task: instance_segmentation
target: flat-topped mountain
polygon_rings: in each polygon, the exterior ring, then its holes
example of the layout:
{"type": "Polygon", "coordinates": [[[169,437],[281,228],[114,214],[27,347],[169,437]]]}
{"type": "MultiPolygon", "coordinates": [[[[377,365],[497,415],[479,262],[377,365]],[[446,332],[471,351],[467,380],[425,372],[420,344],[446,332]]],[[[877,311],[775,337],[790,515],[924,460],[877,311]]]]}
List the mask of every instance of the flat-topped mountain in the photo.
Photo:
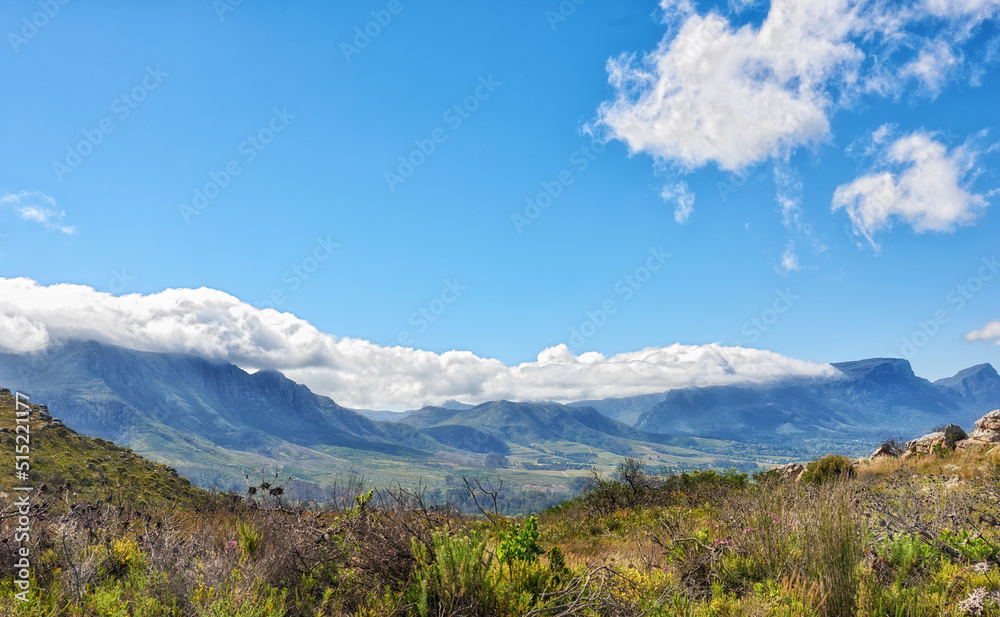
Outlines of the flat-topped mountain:
{"type": "Polygon", "coordinates": [[[1000,406],[1000,378],[989,364],[960,371],[956,376],[932,382],[915,375],[908,361],[900,359],[875,358],[833,364],[842,374],[836,379],[790,379],[767,384],[739,385],[679,389],[664,393],[664,398],[641,413],[634,426],[647,431],[707,436],[730,439],[771,441],[807,437],[835,438],[863,434],[893,435],[924,431],[942,421],[955,419],[970,424],[986,410],[1000,406]]]}

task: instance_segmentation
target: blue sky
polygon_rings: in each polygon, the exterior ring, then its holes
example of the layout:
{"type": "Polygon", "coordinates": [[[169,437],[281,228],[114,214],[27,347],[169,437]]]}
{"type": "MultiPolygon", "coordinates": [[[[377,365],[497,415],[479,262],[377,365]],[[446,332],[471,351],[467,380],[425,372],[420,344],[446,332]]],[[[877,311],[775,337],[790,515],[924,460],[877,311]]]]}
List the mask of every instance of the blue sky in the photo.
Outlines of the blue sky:
{"type": "MultiPolygon", "coordinates": [[[[300,2],[292,6],[202,1],[129,4],[7,1],[0,10],[2,90],[0,102],[0,277],[35,281],[7,289],[0,332],[8,349],[27,349],[75,332],[135,347],[203,353],[252,367],[275,366],[340,399],[373,406],[403,407],[402,399],[489,395],[468,384],[439,389],[425,385],[367,400],[346,391],[371,385],[364,379],[323,380],[318,373],[349,360],[271,351],[294,347],[303,325],[395,360],[372,365],[390,373],[401,364],[447,364],[438,354],[457,349],[510,366],[538,361],[539,352],[565,343],[574,357],[595,350],[604,358],[683,343],[730,364],[766,357],[730,351],[744,346],[818,364],[875,356],[908,357],[919,375],[937,379],[980,361],[998,364],[1000,279],[986,265],[997,255],[998,71],[998,2],[904,3],[883,10],[866,2],[832,2],[807,10],[792,3],[534,3],[300,2]],[[120,326],[95,327],[79,304],[120,317],[120,326]],[[237,328],[239,341],[208,337],[206,330],[237,328]],[[167,303],[164,289],[200,290],[167,303]],[[238,330],[255,320],[272,324],[263,330],[238,330]],[[434,352],[410,356],[395,347],[434,352]],[[62,312],[38,304],[63,303],[62,312]]],[[[655,392],[675,383],[654,373],[636,388],[655,392]]]]}

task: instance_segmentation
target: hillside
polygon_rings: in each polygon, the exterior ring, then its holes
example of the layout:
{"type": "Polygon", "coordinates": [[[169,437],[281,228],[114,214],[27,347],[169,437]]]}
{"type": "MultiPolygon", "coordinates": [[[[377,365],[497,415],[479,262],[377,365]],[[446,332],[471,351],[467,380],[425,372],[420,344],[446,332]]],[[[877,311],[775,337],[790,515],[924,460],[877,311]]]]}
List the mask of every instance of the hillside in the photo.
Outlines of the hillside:
{"type": "Polygon", "coordinates": [[[442,446],[406,424],[374,422],[270,370],[251,374],[231,364],[211,361],[188,355],[147,353],[91,342],[70,342],[39,356],[0,355],[0,382],[30,393],[35,400],[46,400],[50,409],[77,431],[119,443],[152,459],[170,465],[201,486],[241,486],[243,474],[264,467],[284,466],[306,483],[349,469],[352,461],[373,457],[399,461],[424,459],[442,446]]]}
{"type": "MultiPolygon", "coordinates": [[[[207,493],[195,487],[172,468],[146,460],[131,450],[101,439],[84,436],[63,425],[61,421],[50,416],[45,406],[30,404],[30,469],[28,482],[17,484],[36,487],[43,495],[53,498],[55,503],[106,500],[129,503],[138,506],[168,506],[176,508],[193,508],[205,500],[207,493]]],[[[0,450],[14,457],[16,432],[14,393],[5,388],[0,388],[0,450]]],[[[10,494],[15,479],[13,473],[0,473],[0,496],[10,494]]]]}
{"type": "Polygon", "coordinates": [[[622,456],[636,456],[656,465],[685,469],[700,467],[728,468],[732,466],[756,470],[764,458],[794,456],[793,451],[756,444],[732,444],[712,439],[644,432],[612,419],[589,407],[576,407],[551,403],[519,403],[507,401],[494,401],[463,410],[427,407],[409,414],[403,421],[445,443],[473,451],[507,453],[513,465],[531,469],[539,467],[566,468],[581,471],[595,465],[601,468],[614,467],[622,456]]]}
{"type": "MultiPolygon", "coordinates": [[[[998,409],[979,420],[982,443],[973,448],[941,448],[853,461],[837,456],[825,456],[790,475],[775,471],[753,475],[704,471],[659,476],[637,459],[624,459],[611,474],[594,477],[581,495],[530,517],[508,518],[496,513],[489,494],[480,490],[481,517],[425,506],[416,493],[357,484],[346,485],[337,502],[317,511],[228,499],[195,513],[154,506],[141,498],[82,504],[56,516],[33,520],[32,571],[26,592],[18,592],[13,543],[0,542],[0,617],[27,614],[105,616],[245,615],[287,617],[325,615],[476,616],[569,615],[625,617],[633,615],[846,617],[997,615],[1000,611],[1000,542],[998,501],[1000,418],[998,409]]],[[[506,404],[481,412],[486,418],[518,416],[544,433],[529,411],[506,404]]],[[[67,430],[39,417],[39,435],[67,430]]],[[[11,534],[15,519],[0,514],[0,532],[11,534]]],[[[127,452],[96,439],[97,451],[127,452]]],[[[0,513],[10,513],[10,500],[0,492],[0,513]]]]}

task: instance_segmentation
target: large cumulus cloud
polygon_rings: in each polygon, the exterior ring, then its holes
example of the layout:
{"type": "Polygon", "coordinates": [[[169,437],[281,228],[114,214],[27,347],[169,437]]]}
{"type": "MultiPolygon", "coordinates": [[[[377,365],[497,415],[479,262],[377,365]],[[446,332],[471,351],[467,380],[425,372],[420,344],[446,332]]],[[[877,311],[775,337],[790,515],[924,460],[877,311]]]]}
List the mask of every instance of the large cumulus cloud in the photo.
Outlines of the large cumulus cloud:
{"type": "Polygon", "coordinates": [[[767,351],[717,345],[673,345],[608,356],[593,352],[575,355],[562,345],[542,350],[535,361],[509,366],[496,359],[483,358],[459,349],[441,354],[403,347],[386,347],[358,338],[340,338],[323,332],[293,314],[257,308],[222,291],[211,289],[169,289],[158,293],[115,296],[83,285],[61,284],[43,286],[28,278],[0,279],[0,348],[16,352],[39,351],[62,340],[89,339],[145,351],[189,353],[212,359],[229,361],[249,370],[273,368],[350,407],[402,409],[454,399],[476,403],[495,399],[567,401],[649,393],[680,387],[768,381],[789,376],[833,377],[838,374],[834,367],[793,359],[767,351]]]}

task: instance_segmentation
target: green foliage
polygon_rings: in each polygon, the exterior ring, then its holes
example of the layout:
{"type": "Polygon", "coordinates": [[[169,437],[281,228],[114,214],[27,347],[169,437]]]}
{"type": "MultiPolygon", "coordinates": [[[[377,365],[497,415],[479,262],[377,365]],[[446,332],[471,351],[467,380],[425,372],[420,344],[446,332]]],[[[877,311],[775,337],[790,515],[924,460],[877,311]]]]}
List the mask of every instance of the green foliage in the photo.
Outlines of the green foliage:
{"type": "Polygon", "coordinates": [[[506,564],[511,564],[516,561],[522,561],[533,562],[537,555],[544,554],[544,551],[538,543],[539,536],[537,517],[531,516],[524,523],[521,528],[505,529],[500,532],[500,541],[497,550],[497,557],[500,562],[506,564]]]}
{"type": "Polygon", "coordinates": [[[125,579],[110,581],[92,590],[84,604],[97,615],[112,617],[169,617],[180,616],[181,612],[176,599],[162,600],[159,596],[166,581],[162,576],[150,576],[143,572],[134,572],[125,579]]]}
{"type": "Polygon", "coordinates": [[[422,617],[431,615],[463,613],[469,615],[489,615],[498,603],[490,570],[493,557],[487,550],[487,541],[477,533],[463,537],[451,536],[446,533],[436,533],[433,539],[434,553],[430,555],[426,545],[413,540],[413,552],[417,560],[414,580],[407,590],[406,600],[415,605],[417,613],[422,617]]]}
{"type": "Polygon", "coordinates": [[[204,603],[195,605],[198,617],[283,617],[288,613],[285,604],[287,590],[272,589],[264,589],[251,603],[233,593],[223,594],[204,603]]]}
{"type": "Polygon", "coordinates": [[[547,555],[550,565],[550,569],[554,572],[561,572],[566,570],[566,563],[564,555],[558,546],[552,546],[548,552],[547,555]]]}
{"type": "Polygon", "coordinates": [[[733,468],[721,473],[711,469],[686,472],[666,478],[662,484],[662,490],[669,491],[689,492],[707,489],[716,489],[737,490],[745,488],[748,483],[748,474],[740,473],[733,468]]]}
{"type": "Polygon", "coordinates": [[[967,529],[955,531],[948,529],[942,529],[938,536],[939,541],[955,549],[965,558],[971,561],[980,562],[987,561],[995,563],[1000,562],[1000,545],[983,538],[980,533],[974,533],[967,529]]]}
{"type": "Polygon", "coordinates": [[[237,520],[236,529],[238,537],[238,544],[243,558],[247,560],[252,560],[256,559],[261,549],[262,543],[262,536],[259,528],[255,525],[241,518],[237,520]]]}
{"type": "Polygon", "coordinates": [[[824,598],[821,608],[821,614],[830,617],[854,615],[860,583],[859,564],[864,553],[864,530],[860,519],[853,508],[849,491],[835,485],[833,488],[824,488],[810,504],[807,513],[811,524],[804,526],[801,541],[801,547],[809,577],[820,585],[824,598]]]}
{"type": "Polygon", "coordinates": [[[802,477],[803,482],[818,485],[828,481],[849,478],[854,476],[854,471],[852,462],[847,457],[839,455],[828,455],[816,460],[808,463],[802,477]]]}
{"type": "Polygon", "coordinates": [[[111,540],[107,545],[99,547],[100,560],[99,571],[104,578],[122,579],[141,570],[144,565],[144,559],[134,538],[128,537],[111,540]]]}
{"type": "Polygon", "coordinates": [[[920,538],[911,534],[901,534],[884,544],[882,554],[897,570],[903,577],[908,576],[923,563],[932,559],[941,557],[940,553],[920,538]]]}

